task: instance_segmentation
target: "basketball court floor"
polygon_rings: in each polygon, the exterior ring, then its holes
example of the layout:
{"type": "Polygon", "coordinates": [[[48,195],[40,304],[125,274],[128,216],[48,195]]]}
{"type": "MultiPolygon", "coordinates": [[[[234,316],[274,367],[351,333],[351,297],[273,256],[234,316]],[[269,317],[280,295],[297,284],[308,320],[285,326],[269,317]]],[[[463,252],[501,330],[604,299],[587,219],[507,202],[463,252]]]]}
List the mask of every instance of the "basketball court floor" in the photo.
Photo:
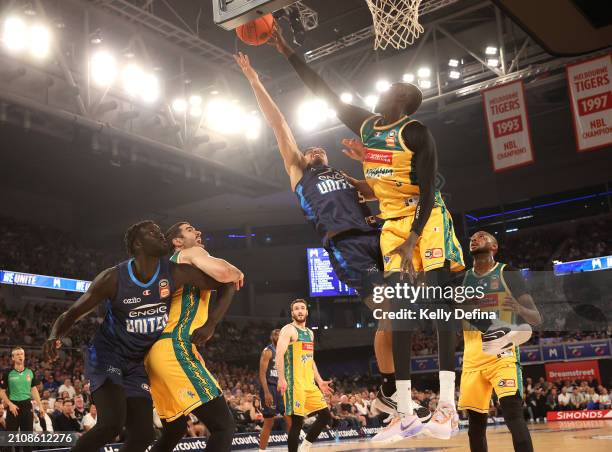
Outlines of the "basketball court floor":
{"type": "MultiPolygon", "coordinates": [[[[535,451],[560,452],[608,452],[612,450],[612,421],[577,421],[575,422],[559,422],[530,425],[531,432],[535,451]]],[[[312,448],[321,451],[336,451],[355,452],[359,451],[414,452],[429,452],[448,451],[457,452],[470,451],[466,429],[462,429],[459,433],[448,441],[439,440],[426,437],[419,437],[388,445],[374,444],[366,440],[338,443],[315,443],[312,448]]],[[[489,451],[494,452],[514,452],[511,435],[505,426],[488,427],[487,435],[489,451]]]]}

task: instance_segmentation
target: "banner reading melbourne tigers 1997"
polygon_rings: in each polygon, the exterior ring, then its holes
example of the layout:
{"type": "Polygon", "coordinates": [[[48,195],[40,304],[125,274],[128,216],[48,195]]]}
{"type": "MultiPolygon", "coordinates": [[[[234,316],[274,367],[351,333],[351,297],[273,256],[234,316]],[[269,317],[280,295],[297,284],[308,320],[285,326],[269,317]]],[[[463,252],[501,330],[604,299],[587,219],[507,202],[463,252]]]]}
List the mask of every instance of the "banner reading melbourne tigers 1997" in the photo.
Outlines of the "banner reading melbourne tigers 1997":
{"type": "Polygon", "coordinates": [[[493,163],[493,167],[496,172],[528,164],[533,162],[533,154],[525,98],[523,82],[517,81],[483,91],[483,99],[493,163]]]}
{"type": "Polygon", "coordinates": [[[573,115],[575,133],[578,151],[586,151],[612,145],[612,53],[580,63],[566,66],[569,92],[573,115]]]}

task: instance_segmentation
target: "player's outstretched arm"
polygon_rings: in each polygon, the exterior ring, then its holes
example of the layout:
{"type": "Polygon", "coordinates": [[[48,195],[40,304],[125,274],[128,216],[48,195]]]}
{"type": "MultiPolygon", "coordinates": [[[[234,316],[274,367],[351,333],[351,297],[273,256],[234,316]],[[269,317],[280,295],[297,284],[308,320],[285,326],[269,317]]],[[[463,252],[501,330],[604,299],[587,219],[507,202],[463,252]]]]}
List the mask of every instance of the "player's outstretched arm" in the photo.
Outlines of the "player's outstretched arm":
{"type": "Polygon", "coordinates": [[[293,190],[303,175],[303,170],[306,166],[305,158],[300,151],[294,136],[284,116],[261,82],[257,73],[250,64],[249,57],[241,53],[238,55],[233,56],[251,85],[260,108],[266,120],[274,132],[285,167],[290,179],[293,190]]]}
{"type": "Polygon", "coordinates": [[[65,336],[76,321],[83,317],[96,308],[103,300],[115,298],[118,282],[118,275],[116,267],[105,270],[96,277],[86,292],[66,311],[57,318],[51,330],[49,337],[43,346],[43,354],[46,359],[55,360],[57,357],[57,349],[61,344],[60,339],[65,336]]]}
{"type": "Polygon", "coordinates": [[[285,378],[284,360],[284,356],[291,341],[293,336],[295,335],[295,328],[290,324],[284,326],[281,330],[276,347],[276,354],[275,361],[278,373],[278,384],[277,388],[280,393],[284,394],[287,387],[287,382],[285,378]]]}
{"type": "Polygon", "coordinates": [[[186,249],[181,252],[181,263],[190,264],[199,269],[219,282],[224,283],[232,282],[236,284],[237,291],[243,286],[244,280],[244,274],[236,267],[223,259],[213,257],[202,247],[197,246],[186,249]]]}
{"type": "Polygon", "coordinates": [[[373,115],[370,111],[342,102],[338,95],[330,88],[322,78],[299,57],[287,43],[278,24],[275,24],[270,41],[283,56],[287,59],[303,82],[314,94],[323,98],[332,104],[337,113],[338,118],[351,130],[356,134],[360,136],[360,130],[364,121],[373,115]]]}

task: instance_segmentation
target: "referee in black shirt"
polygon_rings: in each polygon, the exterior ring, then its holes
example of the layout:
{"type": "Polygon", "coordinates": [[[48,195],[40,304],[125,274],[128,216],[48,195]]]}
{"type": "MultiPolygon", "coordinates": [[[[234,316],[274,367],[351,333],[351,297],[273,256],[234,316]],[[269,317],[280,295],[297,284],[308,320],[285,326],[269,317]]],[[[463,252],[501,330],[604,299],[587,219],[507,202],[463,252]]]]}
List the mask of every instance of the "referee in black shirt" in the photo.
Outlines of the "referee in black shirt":
{"type": "Polygon", "coordinates": [[[0,381],[0,396],[2,400],[8,407],[8,411],[6,415],[6,431],[12,431],[33,432],[33,424],[32,399],[37,402],[39,409],[42,406],[40,397],[37,387],[38,381],[34,373],[31,369],[25,367],[25,353],[24,349],[20,347],[16,347],[12,351],[11,355],[13,363],[13,368],[2,373],[2,377],[0,381]]]}

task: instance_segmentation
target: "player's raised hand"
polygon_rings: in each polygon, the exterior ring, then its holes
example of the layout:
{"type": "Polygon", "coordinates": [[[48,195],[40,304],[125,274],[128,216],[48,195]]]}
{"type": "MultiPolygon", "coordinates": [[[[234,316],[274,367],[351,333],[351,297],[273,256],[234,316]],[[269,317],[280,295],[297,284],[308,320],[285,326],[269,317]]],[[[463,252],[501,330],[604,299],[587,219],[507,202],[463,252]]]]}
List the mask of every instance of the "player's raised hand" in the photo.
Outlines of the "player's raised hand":
{"type": "Polygon", "coordinates": [[[348,149],[343,149],[342,152],[348,157],[361,162],[365,160],[367,149],[364,145],[361,140],[357,139],[342,139],[342,144],[348,149]]]}
{"type": "Polygon", "coordinates": [[[319,387],[322,392],[326,395],[331,395],[335,392],[331,386],[332,381],[330,380],[326,381],[322,379],[319,383],[319,387]]]}
{"type": "Polygon", "coordinates": [[[257,73],[253,68],[250,63],[249,57],[241,52],[239,52],[238,55],[233,55],[235,60],[243,72],[246,77],[249,81],[258,81],[259,77],[257,73]]]}
{"type": "Polygon", "coordinates": [[[43,345],[43,355],[44,359],[50,362],[55,361],[58,357],[58,349],[62,346],[61,340],[53,338],[48,338],[43,345]]]}
{"type": "Polygon", "coordinates": [[[239,279],[236,282],[235,280],[236,291],[238,291],[243,287],[244,283],[244,275],[241,271],[239,279]]]}
{"type": "Polygon", "coordinates": [[[287,58],[294,52],[283,36],[281,28],[275,20],[271,35],[271,37],[267,43],[275,47],[277,51],[287,58]]]}

